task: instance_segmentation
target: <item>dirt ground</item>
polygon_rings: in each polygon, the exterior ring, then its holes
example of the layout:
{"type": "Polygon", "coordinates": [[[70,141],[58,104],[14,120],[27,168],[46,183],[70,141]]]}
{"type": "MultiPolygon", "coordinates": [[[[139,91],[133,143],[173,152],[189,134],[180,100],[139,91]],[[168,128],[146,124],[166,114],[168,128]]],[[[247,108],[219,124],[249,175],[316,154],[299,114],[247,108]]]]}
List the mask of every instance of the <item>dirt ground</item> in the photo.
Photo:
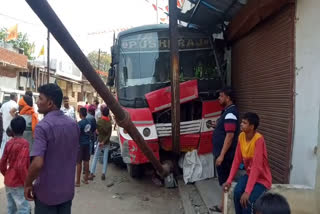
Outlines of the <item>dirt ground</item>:
{"type": "MultiPolygon", "coordinates": [[[[100,180],[101,165],[98,163],[97,176],[94,181],[90,182],[88,185],[82,184],[80,188],[76,188],[76,192],[74,200],[73,200],[72,213],[83,214],[98,214],[103,213],[124,214],[128,213],[137,214],[183,214],[182,204],[179,197],[179,193],[178,189],[166,189],[162,187],[158,187],[153,184],[150,176],[146,176],[142,179],[131,179],[125,169],[121,169],[111,163],[108,167],[106,182],[100,180]],[[113,186],[107,188],[107,185],[113,183],[113,186]]],[[[0,174],[0,214],[5,214],[7,204],[3,182],[3,178],[0,174]]]]}

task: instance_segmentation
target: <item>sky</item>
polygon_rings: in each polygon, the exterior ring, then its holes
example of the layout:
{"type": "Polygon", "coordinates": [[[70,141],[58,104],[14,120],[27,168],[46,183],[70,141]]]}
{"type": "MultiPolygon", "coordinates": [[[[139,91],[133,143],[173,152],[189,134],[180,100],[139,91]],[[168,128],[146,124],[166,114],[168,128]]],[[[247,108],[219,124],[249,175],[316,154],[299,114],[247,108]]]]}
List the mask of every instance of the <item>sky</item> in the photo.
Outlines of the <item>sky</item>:
{"type": "MultiPolygon", "coordinates": [[[[113,38],[113,32],[96,34],[96,32],[111,31],[121,28],[127,28],[149,24],[155,24],[157,21],[157,14],[152,5],[157,0],[67,0],[49,0],[50,4],[85,54],[100,49],[109,53],[113,38]]],[[[0,27],[5,27],[9,28],[18,23],[18,31],[28,34],[30,42],[35,42],[36,46],[34,55],[38,55],[42,46],[47,46],[47,30],[39,19],[24,0],[0,0],[0,27]]],[[[65,54],[57,42],[51,36],[51,56],[65,54]]],[[[158,0],[159,6],[167,5],[168,0],[158,0]]],[[[166,17],[165,13],[159,12],[159,18],[166,17]]]]}

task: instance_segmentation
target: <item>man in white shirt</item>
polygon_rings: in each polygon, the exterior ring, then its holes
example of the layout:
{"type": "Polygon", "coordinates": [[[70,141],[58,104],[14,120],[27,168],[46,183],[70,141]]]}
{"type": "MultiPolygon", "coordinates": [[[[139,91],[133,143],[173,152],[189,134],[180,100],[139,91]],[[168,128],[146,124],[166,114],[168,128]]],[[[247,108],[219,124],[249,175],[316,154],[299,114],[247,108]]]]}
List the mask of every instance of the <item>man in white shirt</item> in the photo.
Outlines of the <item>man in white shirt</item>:
{"type": "Polygon", "coordinates": [[[63,97],[63,101],[64,105],[61,108],[61,112],[62,110],[64,114],[69,117],[76,121],[76,117],[74,108],[73,107],[69,105],[69,98],[66,96],[63,97]]]}
{"type": "Polygon", "coordinates": [[[97,122],[101,117],[102,115],[101,112],[101,108],[100,110],[101,106],[99,103],[99,101],[97,98],[94,102],[95,107],[96,105],[95,118],[97,122]]]}
{"type": "Polygon", "coordinates": [[[10,95],[10,101],[7,102],[3,104],[0,110],[0,113],[2,113],[3,123],[3,134],[0,152],[0,158],[1,158],[6,144],[9,139],[9,137],[6,133],[6,131],[9,126],[11,121],[15,116],[17,111],[18,111],[19,107],[17,103],[17,94],[13,93],[11,94],[10,95]]]}

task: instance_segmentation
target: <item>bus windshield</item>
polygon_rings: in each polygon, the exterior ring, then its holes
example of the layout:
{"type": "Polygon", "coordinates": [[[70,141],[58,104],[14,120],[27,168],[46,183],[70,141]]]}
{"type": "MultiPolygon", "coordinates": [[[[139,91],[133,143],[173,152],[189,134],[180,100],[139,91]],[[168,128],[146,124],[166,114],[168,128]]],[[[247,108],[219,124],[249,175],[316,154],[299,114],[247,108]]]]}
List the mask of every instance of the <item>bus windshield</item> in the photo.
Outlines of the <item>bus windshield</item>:
{"type": "MultiPolygon", "coordinates": [[[[162,32],[152,32],[130,35],[122,37],[119,41],[120,45],[120,57],[118,77],[118,86],[120,89],[132,86],[137,86],[155,84],[170,82],[170,43],[167,30],[162,32]]],[[[180,80],[183,81],[193,79],[212,78],[217,76],[212,50],[209,39],[203,36],[201,37],[194,33],[178,40],[180,65],[180,80]]]]}

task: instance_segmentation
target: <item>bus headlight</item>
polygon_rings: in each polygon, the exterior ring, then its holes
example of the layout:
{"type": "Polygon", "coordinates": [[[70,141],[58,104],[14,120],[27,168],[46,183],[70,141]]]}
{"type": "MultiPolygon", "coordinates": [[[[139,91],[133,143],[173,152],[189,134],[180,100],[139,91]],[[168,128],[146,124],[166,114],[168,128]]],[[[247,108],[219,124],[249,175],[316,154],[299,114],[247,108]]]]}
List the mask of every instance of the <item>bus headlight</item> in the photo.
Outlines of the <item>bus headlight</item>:
{"type": "Polygon", "coordinates": [[[212,122],[212,120],[208,120],[206,123],[206,127],[209,129],[212,128],[212,124],[211,126],[212,122]]]}
{"type": "Polygon", "coordinates": [[[149,137],[151,133],[151,130],[148,128],[144,128],[143,130],[143,134],[145,137],[149,137]]]}

